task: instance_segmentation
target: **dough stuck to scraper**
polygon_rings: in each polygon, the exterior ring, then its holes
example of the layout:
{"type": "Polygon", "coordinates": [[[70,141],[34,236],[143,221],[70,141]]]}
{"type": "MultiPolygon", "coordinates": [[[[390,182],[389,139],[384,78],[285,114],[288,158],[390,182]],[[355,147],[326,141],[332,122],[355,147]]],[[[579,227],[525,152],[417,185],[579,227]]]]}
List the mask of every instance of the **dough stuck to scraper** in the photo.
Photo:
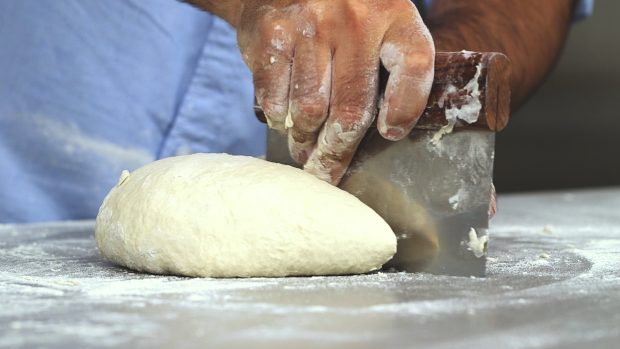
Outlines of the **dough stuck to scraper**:
{"type": "Polygon", "coordinates": [[[160,160],[147,165],[130,174],[124,172],[119,182],[110,192],[100,208],[96,223],[96,242],[102,254],[114,262],[135,270],[161,274],[208,277],[266,277],[357,274],[378,269],[393,256],[396,250],[396,238],[387,223],[371,209],[353,196],[298,169],[254,158],[221,154],[197,154],[160,160]]]}

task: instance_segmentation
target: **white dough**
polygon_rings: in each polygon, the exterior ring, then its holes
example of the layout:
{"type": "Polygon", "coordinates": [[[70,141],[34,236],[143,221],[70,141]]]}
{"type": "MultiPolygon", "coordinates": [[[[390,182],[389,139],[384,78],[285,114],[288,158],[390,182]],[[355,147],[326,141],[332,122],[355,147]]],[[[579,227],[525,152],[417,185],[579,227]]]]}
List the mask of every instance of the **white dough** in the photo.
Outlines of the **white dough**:
{"type": "Polygon", "coordinates": [[[101,253],[108,259],[135,270],[161,274],[210,277],[273,277],[299,275],[330,275],[363,273],[378,269],[393,256],[396,250],[396,238],[387,223],[371,209],[350,194],[295,168],[249,157],[220,154],[197,154],[159,160],[130,173],[124,172],[116,187],[111,190],[100,208],[96,223],[96,240],[101,253]]]}

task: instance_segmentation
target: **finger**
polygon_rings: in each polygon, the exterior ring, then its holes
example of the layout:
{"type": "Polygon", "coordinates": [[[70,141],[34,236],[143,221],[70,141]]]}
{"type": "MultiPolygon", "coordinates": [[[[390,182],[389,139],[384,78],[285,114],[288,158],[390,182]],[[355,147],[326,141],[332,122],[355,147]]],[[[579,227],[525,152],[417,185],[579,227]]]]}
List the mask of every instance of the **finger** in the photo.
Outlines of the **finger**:
{"type": "Polygon", "coordinates": [[[287,28],[287,24],[280,21],[268,22],[258,27],[258,38],[252,46],[250,54],[250,68],[253,73],[255,92],[258,103],[264,111],[269,127],[284,131],[284,124],[289,110],[289,93],[293,60],[294,56],[292,32],[287,28]]]}
{"type": "Polygon", "coordinates": [[[422,23],[413,22],[409,20],[397,22],[387,31],[381,50],[381,60],[386,70],[390,73],[381,105],[377,121],[378,130],[383,137],[390,140],[400,140],[409,134],[425,109],[431,89],[434,76],[434,46],[427,29],[422,23]]]}
{"type": "Polygon", "coordinates": [[[328,121],[318,136],[318,141],[313,151],[304,166],[304,170],[325,181],[337,186],[344,175],[361,140],[365,131],[360,132],[362,129],[367,130],[368,126],[353,131],[343,132],[342,127],[338,122],[332,122],[328,121]]]}
{"type": "Polygon", "coordinates": [[[307,160],[316,143],[319,131],[327,117],[328,113],[331,83],[331,51],[327,43],[321,43],[309,38],[305,38],[295,47],[296,57],[293,67],[290,97],[290,120],[286,120],[286,125],[289,130],[289,148],[292,158],[299,163],[304,164],[307,160]]]}
{"type": "Polygon", "coordinates": [[[356,43],[356,46],[345,47],[335,51],[333,61],[332,89],[329,116],[320,133],[316,146],[304,168],[314,175],[335,185],[339,183],[347,168],[361,140],[374,119],[376,110],[376,98],[378,90],[378,78],[379,64],[378,51],[362,51],[358,47],[373,47],[373,45],[367,45],[356,43]]]}

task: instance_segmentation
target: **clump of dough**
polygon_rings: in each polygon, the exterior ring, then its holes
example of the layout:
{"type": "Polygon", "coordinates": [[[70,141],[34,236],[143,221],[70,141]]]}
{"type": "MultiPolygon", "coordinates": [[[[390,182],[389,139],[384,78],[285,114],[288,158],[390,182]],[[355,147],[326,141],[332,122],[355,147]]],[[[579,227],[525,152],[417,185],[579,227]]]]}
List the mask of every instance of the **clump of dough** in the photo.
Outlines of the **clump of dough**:
{"type": "Polygon", "coordinates": [[[110,192],[100,208],[96,223],[96,241],[102,254],[114,262],[135,270],[161,274],[208,277],[278,277],[285,276],[358,274],[378,269],[393,256],[396,250],[396,238],[387,223],[371,209],[353,196],[298,169],[254,158],[221,154],[196,154],[160,160],[147,165],[128,175],[124,173],[123,178],[110,192]]]}

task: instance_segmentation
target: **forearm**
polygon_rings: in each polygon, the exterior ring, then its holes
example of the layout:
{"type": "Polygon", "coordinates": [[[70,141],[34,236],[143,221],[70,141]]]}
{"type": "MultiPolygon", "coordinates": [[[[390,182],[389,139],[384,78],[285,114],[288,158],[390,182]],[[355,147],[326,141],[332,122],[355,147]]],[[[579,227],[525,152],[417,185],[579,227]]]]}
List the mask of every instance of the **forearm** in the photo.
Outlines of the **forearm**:
{"type": "Polygon", "coordinates": [[[559,56],[569,28],[574,7],[574,0],[458,0],[435,0],[428,12],[428,25],[433,37],[437,51],[458,51],[462,50],[502,52],[510,58],[512,63],[511,89],[513,109],[521,104],[550,71],[559,56]]]}
{"type": "Polygon", "coordinates": [[[242,4],[242,0],[181,0],[193,5],[203,10],[207,11],[224,19],[232,25],[236,27],[239,21],[239,17],[241,12],[242,4]]]}

